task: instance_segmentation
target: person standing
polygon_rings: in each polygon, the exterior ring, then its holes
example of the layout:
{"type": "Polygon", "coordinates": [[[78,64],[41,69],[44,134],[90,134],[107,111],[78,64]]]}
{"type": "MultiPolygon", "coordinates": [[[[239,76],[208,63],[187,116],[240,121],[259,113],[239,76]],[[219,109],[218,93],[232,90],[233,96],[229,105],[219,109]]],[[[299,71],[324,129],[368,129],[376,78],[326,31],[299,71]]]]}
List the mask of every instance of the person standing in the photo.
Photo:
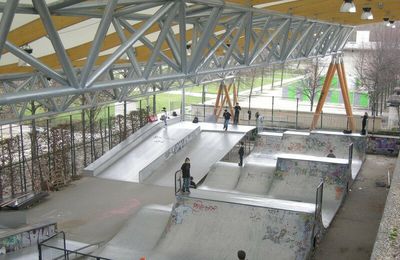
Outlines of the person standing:
{"type": "Polygon", "coordinates": [[[226,131],[227,131],[229,123],[231,116],[231,114],[226,110],[228,109],[225,109],[223,115],[224,121],[224,125],[223,129],[226,131]]]}
{"type": "Polygon", "coordinates": [[[362,128],[361,133],[362,135],[366,135],[366,128],[368,120],[368,114],[366,111],[364,115],[362,118],[362,128]]]}
{"type": "Polygon", "coordinates": [[[238,165],[241,166],[243,166],[243,162],[244,150],[244,143],[242,142],[240,142],[240,145],[238,153],[239,155],[240,161],[238,165]]]}
{"type": "Polygon", "coordinates": [[[234,125],[237,125],[238,123],[239,118],[239,114],[241,110],[241,106],[240,108],[239,103],[236,103],[235,107],[234,108],[234,125]]]}
{"type": "Polygon", "coordinates": [[[165,113],[161,116],[161,120],[164,121],[164,125],[167,126],[167,120],[168,116],[167,111],[165,107],[163,107],[162,112],[163,112],[165,113]]]}
{"type": "Polygon", "coordinates": [[[246,256],[246,255],[245,251],[241,250],[240,249],[237,253],[238,259],[241,260],[245,260],[246,256]]]}
{"type": "Polygon", "coordinates": [[[335,154],[334,154],[332,149],[330,150],[329,151],[329,155],[328,153],[327,157],[332,158],[336,158],[335,154]]]}
{"type": "Polygon", "coordinates": [[[190,193],[189,187],[190,185],[190,159],[187,157],[181,167],[183,180],[183,185],[182,192],[185,193],[190,193]]]}

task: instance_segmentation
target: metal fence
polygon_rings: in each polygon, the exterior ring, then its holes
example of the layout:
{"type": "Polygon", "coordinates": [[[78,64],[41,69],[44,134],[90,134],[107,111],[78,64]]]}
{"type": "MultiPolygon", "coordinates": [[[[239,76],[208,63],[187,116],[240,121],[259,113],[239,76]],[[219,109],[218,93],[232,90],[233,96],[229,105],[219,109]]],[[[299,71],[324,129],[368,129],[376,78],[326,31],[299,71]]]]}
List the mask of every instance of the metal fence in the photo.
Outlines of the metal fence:
{"type": "Polygon", "coordinates": [[[56,190],[79,176],[79,172],[117,144],[146,124],[147,113],[144,109],[128,112],[124,102],[121,114],[117,115],[118,106],[111,106],[99,109],[85,110],[81,112],[47,119],[36,119],[16,125],[9,125],[1,127],[0,136],[0,200],[2,200],[32,191],[47,190],[56,190]]]}

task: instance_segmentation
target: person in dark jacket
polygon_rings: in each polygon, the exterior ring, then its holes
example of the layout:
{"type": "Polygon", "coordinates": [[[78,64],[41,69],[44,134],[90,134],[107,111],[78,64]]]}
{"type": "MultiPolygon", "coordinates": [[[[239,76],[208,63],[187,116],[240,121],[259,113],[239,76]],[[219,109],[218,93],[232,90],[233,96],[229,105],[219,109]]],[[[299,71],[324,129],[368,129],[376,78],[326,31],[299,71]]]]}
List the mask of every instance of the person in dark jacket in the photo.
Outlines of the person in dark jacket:
{"type": "Polygon", "coordinates": [[[181,167],[183,180],[183,185],[182,192],[186,193],[184,192],[190,193],[189,187],[190,185],[190,159],[188,158],[186,158],[184,163],[183,163],[181,167]]]}
{"type": "Polygon", "coordinates": [[[243,162],[244,150],[244,143],[242,142],[240,142],[240,145],[238,153],[239,155],[240,160],[239,165],[239,166],[243,166],[243,162]]]}
{"type": "Polygon", "coordinates": [[[226,131],[227,131],[230,118],[231,118],[231,114],[226,110],[228,109],[225,109],[223,114],[224,120],[224,125],[223,129],[226,131]]]}
{"type": "Polygon", "coordinates": [[[362,128],[361,133],[362,135],[366,135],[366,128],[368,120],[368,114],[366,111],[364,115],[362,118],[362,128]]]}
{"type": "Polygon", "coordinates": [[[234,125],[237,125],[238,123],[239,118],[239,114],[241,110],[241,106],[240,108],[239,103],[236,103],[235,107],[234,108],[234,125]]]}
{"type": "Polygon", "coordinates": [[[245,260],[246,256],[246,255],[245,251],[241,250],[240,249],[237,253],[238,259],[241,260],[245,260]]]}

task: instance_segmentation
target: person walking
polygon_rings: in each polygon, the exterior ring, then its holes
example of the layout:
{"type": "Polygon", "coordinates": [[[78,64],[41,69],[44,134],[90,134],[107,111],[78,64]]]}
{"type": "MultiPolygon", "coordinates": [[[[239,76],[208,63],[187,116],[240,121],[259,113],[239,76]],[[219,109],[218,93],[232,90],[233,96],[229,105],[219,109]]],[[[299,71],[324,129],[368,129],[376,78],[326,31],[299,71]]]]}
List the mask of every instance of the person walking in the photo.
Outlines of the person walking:
{"type": "Polygon", "coordinates": [[[182,192],[185,193],[190,193],[189,187],[190,185],[190,159],[187,157],[181,167],[183,180],[183,185],[182,192]]]}
{"type": "Polygon", "coordinates": [[[237,125],[238,123],[239,118],[239,114],[241,110],[241,106],[240,108],[239,103],[236,103],[235,107],[234,108],[234,125],[237,125]]]}
{"type": "Polygon", "coordinates": [[[225,109],[223,115],[224,121],[224,125],[223,129],[226,131],[228,130],[229,120],[230,122],[231,114],[226,110],[228,109],[225,109]]]}
{"type": "Polygon", "coordinates": [[[366,128],[368,120],[368,114],[366,111],[364,115],[362,118],[362,126],[361,135],[366,135],[366,128]]]}
{"type": "Polygon", "coordinates": [[[241,166],[243,166],[243,162],[244,150],[244,143],[242,142],[240,142],[240,145],[238,153],[239,155],[240,160],[238,165],[241,166]]]}
{"type": "Polygon", "coordinates": [[[165,113],[161,116],[161,120],[164,121],[164,125],[167,126],[167,120],[168,116],[167,111],[165,107],[163,107],[162,112],[163,112],[165,113]]]}

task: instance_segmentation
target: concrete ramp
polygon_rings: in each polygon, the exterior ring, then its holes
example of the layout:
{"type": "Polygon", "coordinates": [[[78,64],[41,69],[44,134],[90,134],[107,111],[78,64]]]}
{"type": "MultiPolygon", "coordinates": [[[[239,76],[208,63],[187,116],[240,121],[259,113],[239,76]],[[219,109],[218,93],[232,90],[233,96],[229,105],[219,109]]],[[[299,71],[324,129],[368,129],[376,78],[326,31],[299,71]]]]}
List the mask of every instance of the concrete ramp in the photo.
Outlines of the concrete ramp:
{"type": "Polygon", "coordinates": [[[148,256],[148,259],[187,259],[196,260],[213,259],[217,260],[224,259],[236,259],[237,250],[244,250],[247,254],[247,259],[306,259],[311,251],[313,238],[315,218],[315,204],[282,201],[238,194],[194,190],[190,196],[179,197],[161,240],[148,256]]]}
{"type": "Polygon", "coordinates": [[[104,246],[93,253],[93,255],[113,259],[117,259],[122,260],[127,259],[140,259],[140,257],[144,256],[154,249],[161,238],[163,234],[163,232],[169,221],[171,214],[172,207],[157,205],[150,205],[139,210],[135,216],[129,219],[125,225],[121,229],[119,233],[115,236],[104,246]]]}
{"type": "Polygon", "coordinates": [[[274,178],[271,187],[267,194],[276,198],[313,203],[316,201],[315,191],[321,181],[325,182],[324,183],[322,205],[322,218],[324,227],[328,227],[333,219],[342,202],[347,191],[348,184],[351,179],[348,161],[344,159],[330,158],[325,158],[302,155],[287,155],[281,154],[278,158],[276,170],[274,174],[274,178]]]}
{"type": "Polygon", "coordinates": [[[97,160],[86,168],[85,172],[96,176],[102,178],[124,181],[145,183],[166,186],[174,186],[174,174],[180,167],[186,157],[191,158],[191,174],[197,181],[204,177],[211,165],[223,158],[246,134],[254,128],[250,126],[231,126],[228,131],[223,131],[223,126],[220,124],[200,123],[196,124],[189,122],[180,122],[163,127],[157,124],[140,134],[133,135],[97,160]]]}
{"type": "Polygon", "coordinates": [[[353,143],[353,148],[351,156],[352,162],[352,179],[355,179],[360,169],[365,158],[366,137],[358,134],[344,134],[339,132],[317,131],[308,132],[286,131],[283,135],[280,150],[282,153],[299,154],[323,157],[327,155],[331,149],[337,158],[345,159],[349,159],[349,145],[353,143]]]}
{"type": "Polygon", "coordinates": [[[275,165],[268,164],[261,160],[258,164],[253,156],[251,162],[245,164],[244,167],[239,167],[235,164],[231,163],[220,163],[215,164],[202,185],[198,189],[211,190],[253,194],[278,199],[293,201],[312,203],[316,203],[316,190],[322,180],[324,184],[322,206],[322,218],[324,227],[328,227],[333,219],[342,202],[347,191],[348,184],[351,179],[351,175],[347,159],[319,157],[305,155],[285,154],[277,154],[278,158],[275,165]]]}
{"type": "Polygon", "coordinates": [[[223,158],[245,135],[250,128],[246,127],[241,131],[227,133],[222,131],[210,131],[204,130],[189,143],[162,163],[152,172],[151,176],[144,180],[144,183],[166,186],[174,186],[174,175],[177,170],[179,170],[186,157],[189,157],[191,161],[191,173],[196,183],[203,178],[214,164],[223,158]]]}
{"type": "Polygon", "coordinates": [[[193,190],[190,196],[182,196],[178,195],[176,204],[172,207],[154,205],[143,208],[122,227],[120,232],[103,247],[92,254],[98,256],[114,259],[124,260],[139,259],[143,257],[154,260],[206,260],[236,259],[237,250],[245,250],[247,254],[247,259],[294,259],[299,260],[308,258],[312,248],[314,236],[319,235],[320,229],[319,215],[316,211],[315,204],[277,200],[237,193],[220,192],[193,190]]]}

